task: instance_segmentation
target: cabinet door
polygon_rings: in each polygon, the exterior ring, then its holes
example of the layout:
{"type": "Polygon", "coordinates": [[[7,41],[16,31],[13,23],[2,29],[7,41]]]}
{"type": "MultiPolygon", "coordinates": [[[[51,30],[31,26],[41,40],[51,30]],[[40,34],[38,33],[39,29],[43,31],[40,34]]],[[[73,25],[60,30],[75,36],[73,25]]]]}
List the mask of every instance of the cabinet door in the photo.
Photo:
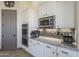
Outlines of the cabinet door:
{"type": "Polygon", "coordinates": [[[29,43],[29,47],[30,51],[31,54],[36,57],[42,57],[43,55],[43,47],[42,42],[41,42],[31,39],[29,43]]]}
{"type": "Polygon", "coordinates": [[[74,28],[75,27],[74,24],[75,20],[75,16],[73,15],[75,15],[74,12],[75,14],[74,7],[75,7],[74,2],[71,2],[67,1],[69,2],[56,2],[56,27],[59,28],[74,28]]]}
{"type": "Polygon", "coordinates": [[[46,2],[42,2],[42,3],[39,7],[39,18],[46,17],[46,2]]]}
{"type": "Polygon", "coordinates": [[[43,47],[42,42],[36,41],[36,57],[42,57],[43,55],[43,47]]]}
{"type": "Polygon", "coordinates": [[[56,10],[56,2],[54,1],[48,1],[46,5],[46,8],[47,16],[52,16],[57,14],[55,14],[56,10]]]}
{"type": "Polygon", "coordinates": [[[29,48],[30,52],[34,57],[36,54],[36,44],[35,40],[31,39],[30,41],[29,39],[29,48]]]}
{"type": "Polygon", "coordinates": [[[43,56],[46,57],[53,57],[57,55],[55,55],[56,51],[55,52],[56,48],[55,50],[56,47],[54,46],[50,46],[52,45],[46,44],[44,42],[43,47],[43,56]]]}
{"type": "Polygon", "coordinates": [[[76,51],[69,50],[64,48],[58,47],[57,48],[57,56],[60,57],[75,57],[76,55],[76,51]]]}

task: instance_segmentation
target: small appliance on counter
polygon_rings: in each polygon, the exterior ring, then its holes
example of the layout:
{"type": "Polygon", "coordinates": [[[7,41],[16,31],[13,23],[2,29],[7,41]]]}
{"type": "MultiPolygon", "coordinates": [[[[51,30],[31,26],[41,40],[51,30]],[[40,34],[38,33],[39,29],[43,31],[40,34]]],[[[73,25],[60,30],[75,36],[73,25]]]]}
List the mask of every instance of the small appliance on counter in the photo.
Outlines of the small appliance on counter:
{"type": "Polygon", "coordinates": [[[69,46],[72,46],[74,41],[73,37],[71,32],[67,32],[63,33],[63,43],[69,46]]]}
{"type": "Polygon", "coordinates": [[[31,38],[35,38],[39,37],[40,33],[41,32],[37,30],[33,30],[31,33],[31,38]]]}

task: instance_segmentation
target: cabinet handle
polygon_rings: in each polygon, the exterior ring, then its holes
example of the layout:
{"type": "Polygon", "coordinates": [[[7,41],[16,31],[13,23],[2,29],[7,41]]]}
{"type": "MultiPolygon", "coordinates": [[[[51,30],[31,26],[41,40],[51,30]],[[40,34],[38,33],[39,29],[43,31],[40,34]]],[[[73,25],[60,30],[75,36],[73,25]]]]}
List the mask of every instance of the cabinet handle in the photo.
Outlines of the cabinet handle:
{"type": "Polygon", "coordinates": [[[57,52],[57,57],[59,55],[57,52]]]}
{"type": "Polygon", "coordinates": [[[36,46],[34,43],[33,46],[36,46]]]}
{"type": "Polygon", "coordinates": [[[40,43],[37,43],[37,45],[40,45],[40,43]]]}
{"type": "Polygon", "coordinates": [[[62,53],[69,54],[66,52],[62,51],[62,53]]]}
{"type": "Polygon", "coordinates": [[[52,48],[50,46],[46,46],[48,48],[52,48]]]}

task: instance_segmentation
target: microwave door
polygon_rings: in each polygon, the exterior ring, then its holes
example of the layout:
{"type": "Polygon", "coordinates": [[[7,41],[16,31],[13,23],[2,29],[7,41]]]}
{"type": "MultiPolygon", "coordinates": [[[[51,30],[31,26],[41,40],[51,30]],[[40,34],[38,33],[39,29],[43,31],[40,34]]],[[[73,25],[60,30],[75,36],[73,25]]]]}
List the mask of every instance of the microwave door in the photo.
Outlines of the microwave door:
{"type": "Polygon", "coordinates": [[[43,19],[45,20],[40,20],[40,26],[43,27],[48,27],[49,25],[49,19],[43,19]]]}

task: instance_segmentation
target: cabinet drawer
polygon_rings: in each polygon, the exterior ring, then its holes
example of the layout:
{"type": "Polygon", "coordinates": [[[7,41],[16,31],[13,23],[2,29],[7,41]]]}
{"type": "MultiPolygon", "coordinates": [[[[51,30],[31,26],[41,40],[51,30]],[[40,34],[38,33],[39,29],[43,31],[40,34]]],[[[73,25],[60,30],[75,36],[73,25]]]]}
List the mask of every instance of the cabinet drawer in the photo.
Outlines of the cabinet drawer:
{"type": "Polygon", "coordinates": [[[62,57],[75,57],[76,55],[76,51],[69,50],[64,48],[58,47],[57,48],[57,56],[62,57]]]}
{"type": "Polygon", "coordinates": [[[48,44],[43,43],[43,56],[46,57],[55,57],[56,55],[56,46],[55,46],[48,44]]]}

